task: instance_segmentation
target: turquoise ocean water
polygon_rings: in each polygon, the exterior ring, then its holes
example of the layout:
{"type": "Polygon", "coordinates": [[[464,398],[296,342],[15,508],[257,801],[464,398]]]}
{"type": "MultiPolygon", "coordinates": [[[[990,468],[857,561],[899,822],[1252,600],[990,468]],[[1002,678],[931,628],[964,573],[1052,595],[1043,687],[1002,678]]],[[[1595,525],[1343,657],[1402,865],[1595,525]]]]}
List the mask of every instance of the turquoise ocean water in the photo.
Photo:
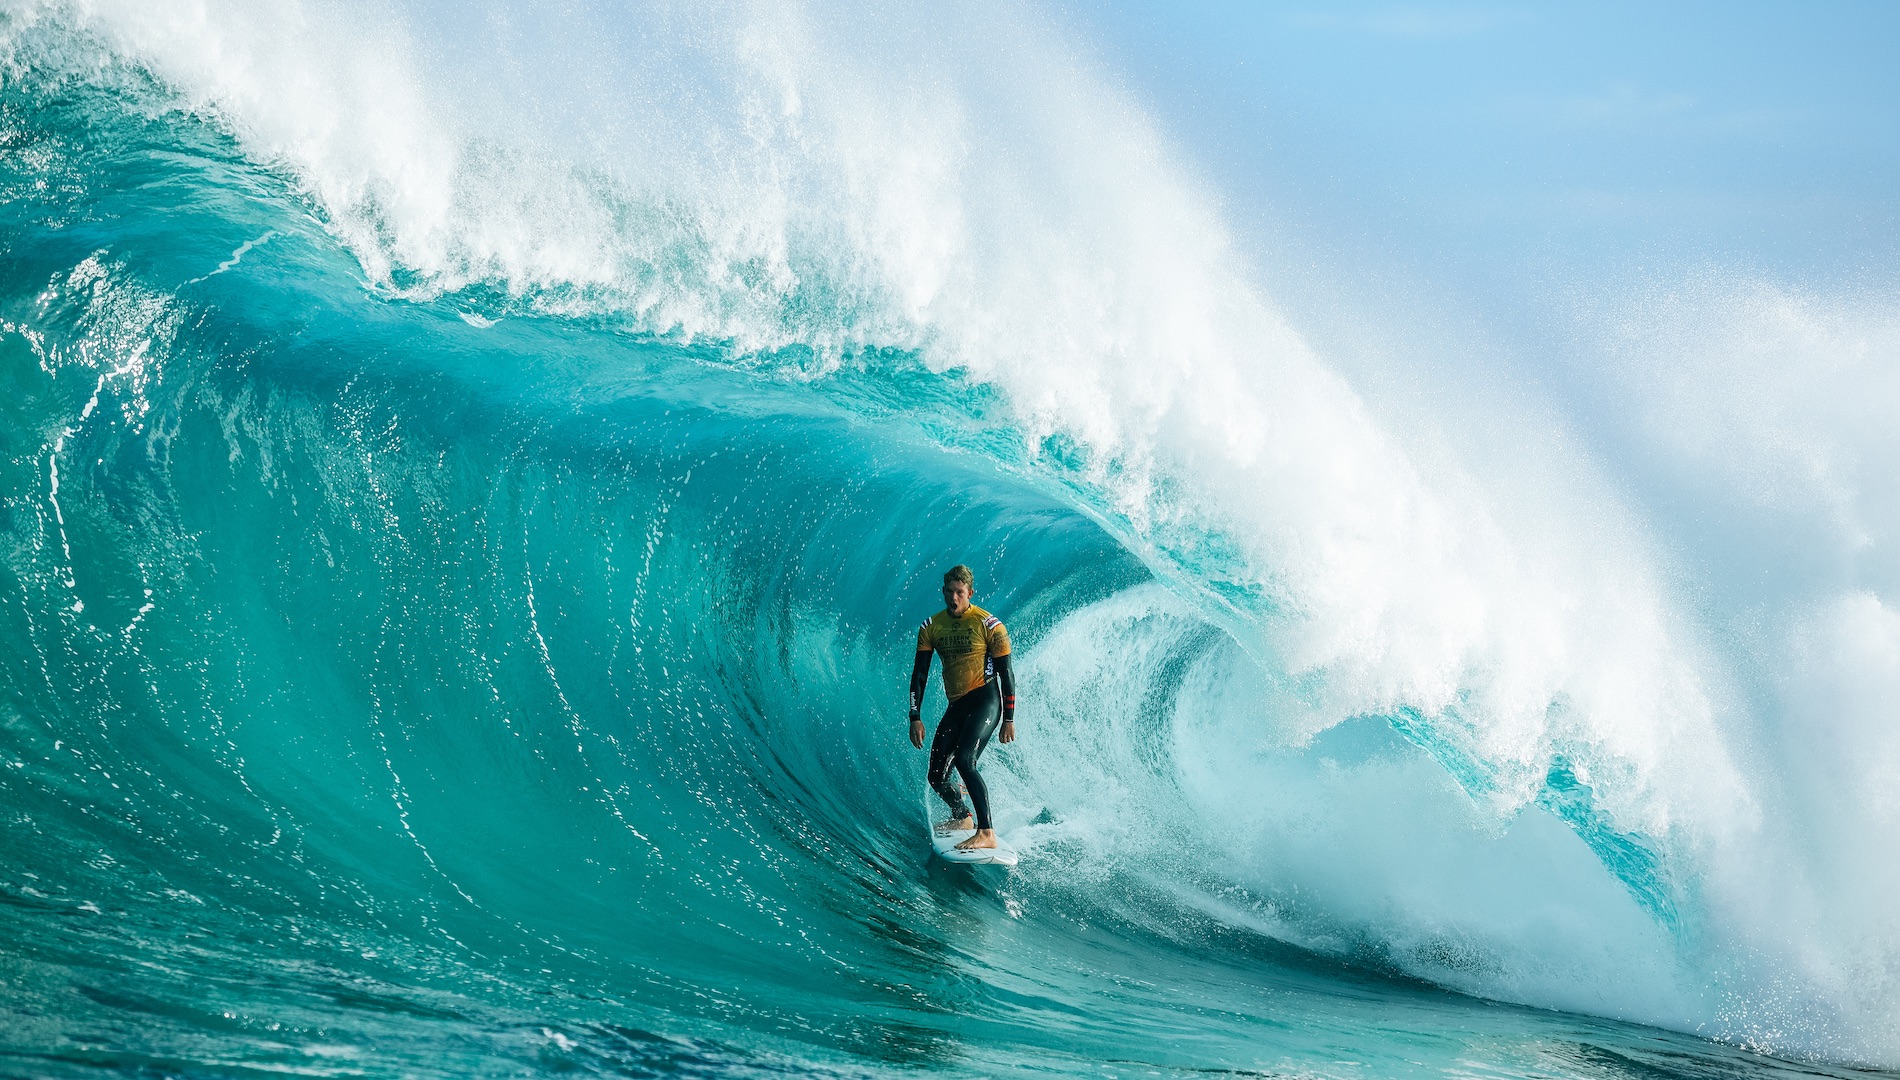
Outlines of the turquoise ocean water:
{"type": "MultiPolygon", "coordinates": [[[[1890,1059],[1894,991],[1871,970],[1793,964],[1805,938],[1734,898],[1776,851],[1684,807],[1761,817],[1745,749],[1708,753],[1724,705],[1693,651],[1658,649],[1671,624],[1622,564],[1536,563],[1538,545],[1387,431],[1226,265],[1208,217],[1162,166],[1092,186],[1097,154],[1147,153],[1155,134],[1089,80],[1024,57],[1040,24],[1004,24],[997,82],[969,90],[953,48],[901,78],[852,75],[809,16],[651,9],[496,53],[418,17],[392,31],[361,11],[99,4],[0,7],[0,1073],[22,1076],[946,1075],[1632,1077],[1858,1076],[1890,1059]],[[914,628],[959,560],[1018,642],[1023,740],[985,759],[1016,869],[933,862],[902,707],[914,628]],[[563,83],[496,123],[492,96],[560,71],[563,83]],[[1390,581],[1438,574],[1456,590],[1416,596],[1390,581]],[[1191,295],[1149,302],[1156,280],[1187,278],[1191,295]]],[[[871,21],[888,68],[914,30],[871,21]]]]}

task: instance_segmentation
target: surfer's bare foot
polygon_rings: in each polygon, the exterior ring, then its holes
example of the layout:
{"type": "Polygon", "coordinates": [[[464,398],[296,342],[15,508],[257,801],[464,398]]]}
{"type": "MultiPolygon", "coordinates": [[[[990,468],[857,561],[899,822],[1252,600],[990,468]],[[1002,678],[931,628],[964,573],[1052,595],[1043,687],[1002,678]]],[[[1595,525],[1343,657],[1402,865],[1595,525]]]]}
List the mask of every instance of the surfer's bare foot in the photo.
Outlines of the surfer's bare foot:
{"type": "Polygon", "coordinates": [[[956,845],[957,850],[995,849],[998,845],[994,829],[985,829],[978,831],[972,836],[956,845]]]}
{"type": "Polygon", "coordinates": [[[973,830],[976,824],[972,815],[966,815],[960,818],[952,818],[938,823],[935,828],[940,833],[947,832],[973,830]]]}

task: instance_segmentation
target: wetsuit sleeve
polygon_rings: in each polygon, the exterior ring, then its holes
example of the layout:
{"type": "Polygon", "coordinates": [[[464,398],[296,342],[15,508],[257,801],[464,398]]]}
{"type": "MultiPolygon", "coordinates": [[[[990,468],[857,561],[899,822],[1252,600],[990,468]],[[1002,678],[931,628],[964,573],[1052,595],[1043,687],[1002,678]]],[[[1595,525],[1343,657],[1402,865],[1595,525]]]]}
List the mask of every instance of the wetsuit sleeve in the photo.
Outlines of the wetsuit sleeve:
{"type": "Polygon", "coordinates": [[[985,622],[986,648],[991,669],[999,676],[1004,722],[1012,722],[1015,703],[1013,688],[1013,675],[1010,664],[1011,644],[1007,630],[1000,619],[991,614],[985,622]]]}
{"type": "Polygon", "coordinates": [[[928,679],[933,653],[926,649],[921,649],[915,653],[913,669],[910,682],[909,701],[909,718],[914,721],[921,719],[921,707],[928,679]]]}
{"type": "Polygon", "coordinates": [[[992,657],[991,662],[999,679],[1002,702],[1002,715],[1004,723],[1012,723],[1015,704],[1013,675],[1010,655],[1006,653],[999,656],[992,657]]]}

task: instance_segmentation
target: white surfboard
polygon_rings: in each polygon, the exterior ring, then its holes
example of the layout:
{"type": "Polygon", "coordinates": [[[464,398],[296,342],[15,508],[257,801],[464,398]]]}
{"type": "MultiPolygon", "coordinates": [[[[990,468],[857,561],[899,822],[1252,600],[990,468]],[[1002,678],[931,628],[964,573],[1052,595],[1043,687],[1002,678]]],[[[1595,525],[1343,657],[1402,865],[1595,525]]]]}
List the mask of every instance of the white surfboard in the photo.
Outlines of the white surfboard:
{"type": "Polygon", "coordinates": [[[936,853],[947,861],[966,864],[993,864],[1014,867],[1018,862],[1018,854],[999,838],[997,848],[958,850],[955,845],[974,835],[974,830],[940,831],[932,829],[932,840],[936,853]]]}

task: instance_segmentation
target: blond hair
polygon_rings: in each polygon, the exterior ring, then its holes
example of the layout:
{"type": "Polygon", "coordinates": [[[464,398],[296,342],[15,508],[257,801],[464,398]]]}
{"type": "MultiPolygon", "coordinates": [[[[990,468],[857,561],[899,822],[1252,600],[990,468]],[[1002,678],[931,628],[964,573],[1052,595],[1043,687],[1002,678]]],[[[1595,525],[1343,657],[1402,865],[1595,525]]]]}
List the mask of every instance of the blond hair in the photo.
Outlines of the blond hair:
{"type": "Polygon", "coordinates": [[[957,583],[973,589],[974,581],[973,571],[966,565],[958,564],[945,573],[943,580],[946,585],[957,583]]]}

